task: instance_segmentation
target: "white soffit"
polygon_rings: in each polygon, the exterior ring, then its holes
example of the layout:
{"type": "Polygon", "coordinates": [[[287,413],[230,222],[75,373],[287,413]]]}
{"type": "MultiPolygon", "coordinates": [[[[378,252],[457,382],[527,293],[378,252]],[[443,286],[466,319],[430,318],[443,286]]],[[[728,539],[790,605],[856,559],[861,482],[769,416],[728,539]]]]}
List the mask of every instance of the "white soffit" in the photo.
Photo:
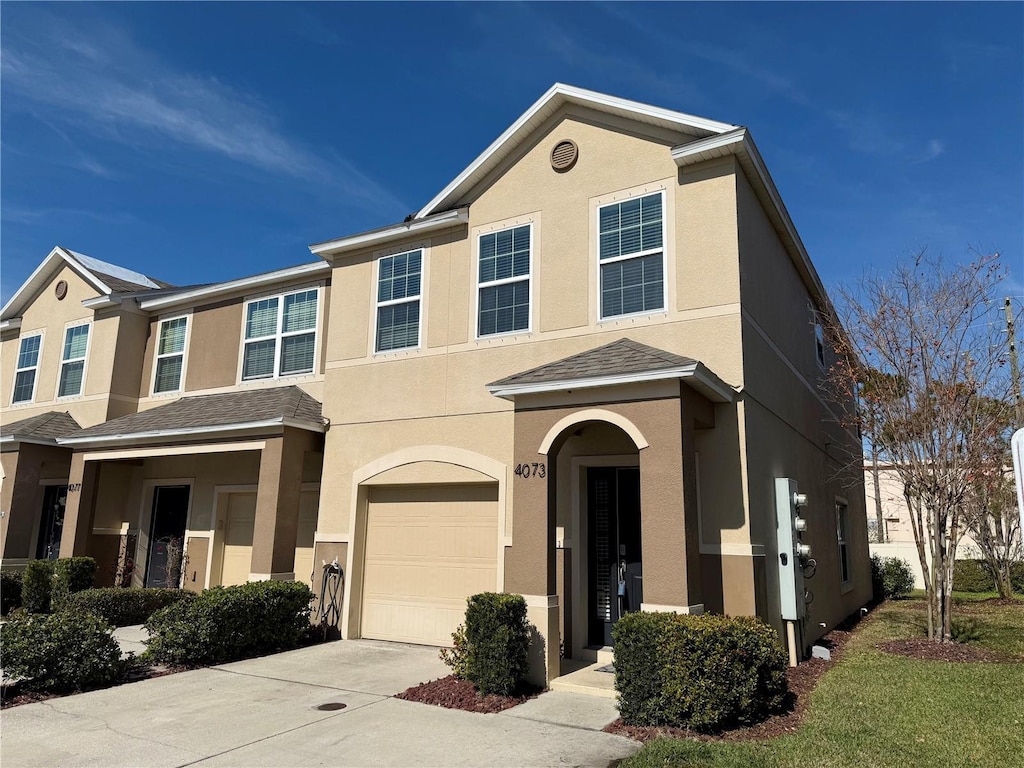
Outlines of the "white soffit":
{"type": "Polygon", "coordinates": [[[268,286],[288,280],[305,276],[314,276],[329,273],[332,268],[326,262],[318,261],[235,280],[203,286],[189,290],[168,293],[146,300],[139,300],[139,307],[144,310],[156,310],[194,303],[198,300],[235,293],[241,293],[268,286]]]}
{"type": "Polygon", "coordinates": [[[312,253],[326,259],[349,252],[400,239],[412,234],[421,234],[468,222],[469,218],[468,208],[461,208],[435,215],[425,219],[417,218],[398,224],[308,246],[312,253]]]}
{"type": "Polygon", "coordinates": [[[737,126],[616,97],[560,83],[556,83],[444,189],[414,216],[419,219],[455,204],[464,193],[482,179],[564,104],[575,104],[632,120],[688,134],[699,138],[735,130],[737,126]]]}

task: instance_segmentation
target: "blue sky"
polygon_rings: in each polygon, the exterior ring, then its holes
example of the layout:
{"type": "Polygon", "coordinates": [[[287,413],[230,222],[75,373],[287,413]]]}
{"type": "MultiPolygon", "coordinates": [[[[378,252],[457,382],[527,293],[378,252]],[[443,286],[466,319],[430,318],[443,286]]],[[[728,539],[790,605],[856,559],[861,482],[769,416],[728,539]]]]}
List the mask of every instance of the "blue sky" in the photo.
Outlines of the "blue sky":
{"type": "Polygon", "coordinates": [[[226,279],[312,260],[307,244],[398,221],[428,201],[557,80],[750,128],[826,286],[856,277],[867,266],[883,267],[899,254],[925,245],[953,259],[999,250],[1013,271],[1007,291],[1024,295],[1024,69],[1022,4],[408,4],[26,4],[3,3],[0,72],[0,287],[4,302],[56,243],[179,284],[226,279]]]}

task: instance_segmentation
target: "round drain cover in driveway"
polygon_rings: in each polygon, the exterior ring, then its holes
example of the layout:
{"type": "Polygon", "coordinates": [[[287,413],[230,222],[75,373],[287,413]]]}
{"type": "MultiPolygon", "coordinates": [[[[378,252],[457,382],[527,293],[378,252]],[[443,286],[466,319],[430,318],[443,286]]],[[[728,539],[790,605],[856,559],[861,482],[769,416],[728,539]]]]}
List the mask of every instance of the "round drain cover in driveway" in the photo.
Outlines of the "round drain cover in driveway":
{"type": "Polygon", "coordinates": [[[344,709],[347,705],[343,703],[339,702],[329,702],[317,706],[316,709],[323,711],[334,711],[344,709]]]}

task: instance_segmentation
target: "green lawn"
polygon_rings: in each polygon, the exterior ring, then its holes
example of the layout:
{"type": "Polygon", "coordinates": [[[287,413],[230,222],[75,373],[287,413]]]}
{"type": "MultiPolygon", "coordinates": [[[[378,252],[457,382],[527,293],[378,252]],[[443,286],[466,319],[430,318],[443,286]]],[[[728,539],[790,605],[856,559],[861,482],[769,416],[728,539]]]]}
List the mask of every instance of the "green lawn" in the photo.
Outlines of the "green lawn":
{"type": "Polygon", "coordinates": [[[662,739],[649,743],[620,768],[644,768],[669,766],[762,767],[890,767],[1024,766],[1024,604],[1001,606],[978,603],[976,594],[956,600],[954,625],[958,636],[996,652],[1022,657],[1021,663],[959,664],[914,660],[884,654],[873,647],[883,640],[924,635],[925,609],[923,601],[915,599],[884,604],[852,637],[842,660],[824,675],[813,695],[808,716],[796,734],[763,742],[717,743],[662,739]]]}

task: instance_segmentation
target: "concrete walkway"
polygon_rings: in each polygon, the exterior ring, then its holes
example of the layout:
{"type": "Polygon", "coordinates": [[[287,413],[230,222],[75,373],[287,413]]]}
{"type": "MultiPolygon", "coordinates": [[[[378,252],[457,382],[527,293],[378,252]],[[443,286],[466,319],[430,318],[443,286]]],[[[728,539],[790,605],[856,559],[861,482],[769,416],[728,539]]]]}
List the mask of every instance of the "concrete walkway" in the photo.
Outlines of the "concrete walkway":
{"type": "Polygon", "coordinates": [[[4,768],[27,766],[317,766],[610,766],[637,750],[637,743],[599,730],[618,715],[612,700],[558,691],[550,692],[501,714],[481,715],[393,699],[394,695],[415,684],[448,674],[433,648],[369,641],[342,641],[273,656],[166,676],[112,688],[8,709],[0,717],[0,755],[4,768]],[[344,709],[319,710],[323,704],[345,704],[344,709]]]}

